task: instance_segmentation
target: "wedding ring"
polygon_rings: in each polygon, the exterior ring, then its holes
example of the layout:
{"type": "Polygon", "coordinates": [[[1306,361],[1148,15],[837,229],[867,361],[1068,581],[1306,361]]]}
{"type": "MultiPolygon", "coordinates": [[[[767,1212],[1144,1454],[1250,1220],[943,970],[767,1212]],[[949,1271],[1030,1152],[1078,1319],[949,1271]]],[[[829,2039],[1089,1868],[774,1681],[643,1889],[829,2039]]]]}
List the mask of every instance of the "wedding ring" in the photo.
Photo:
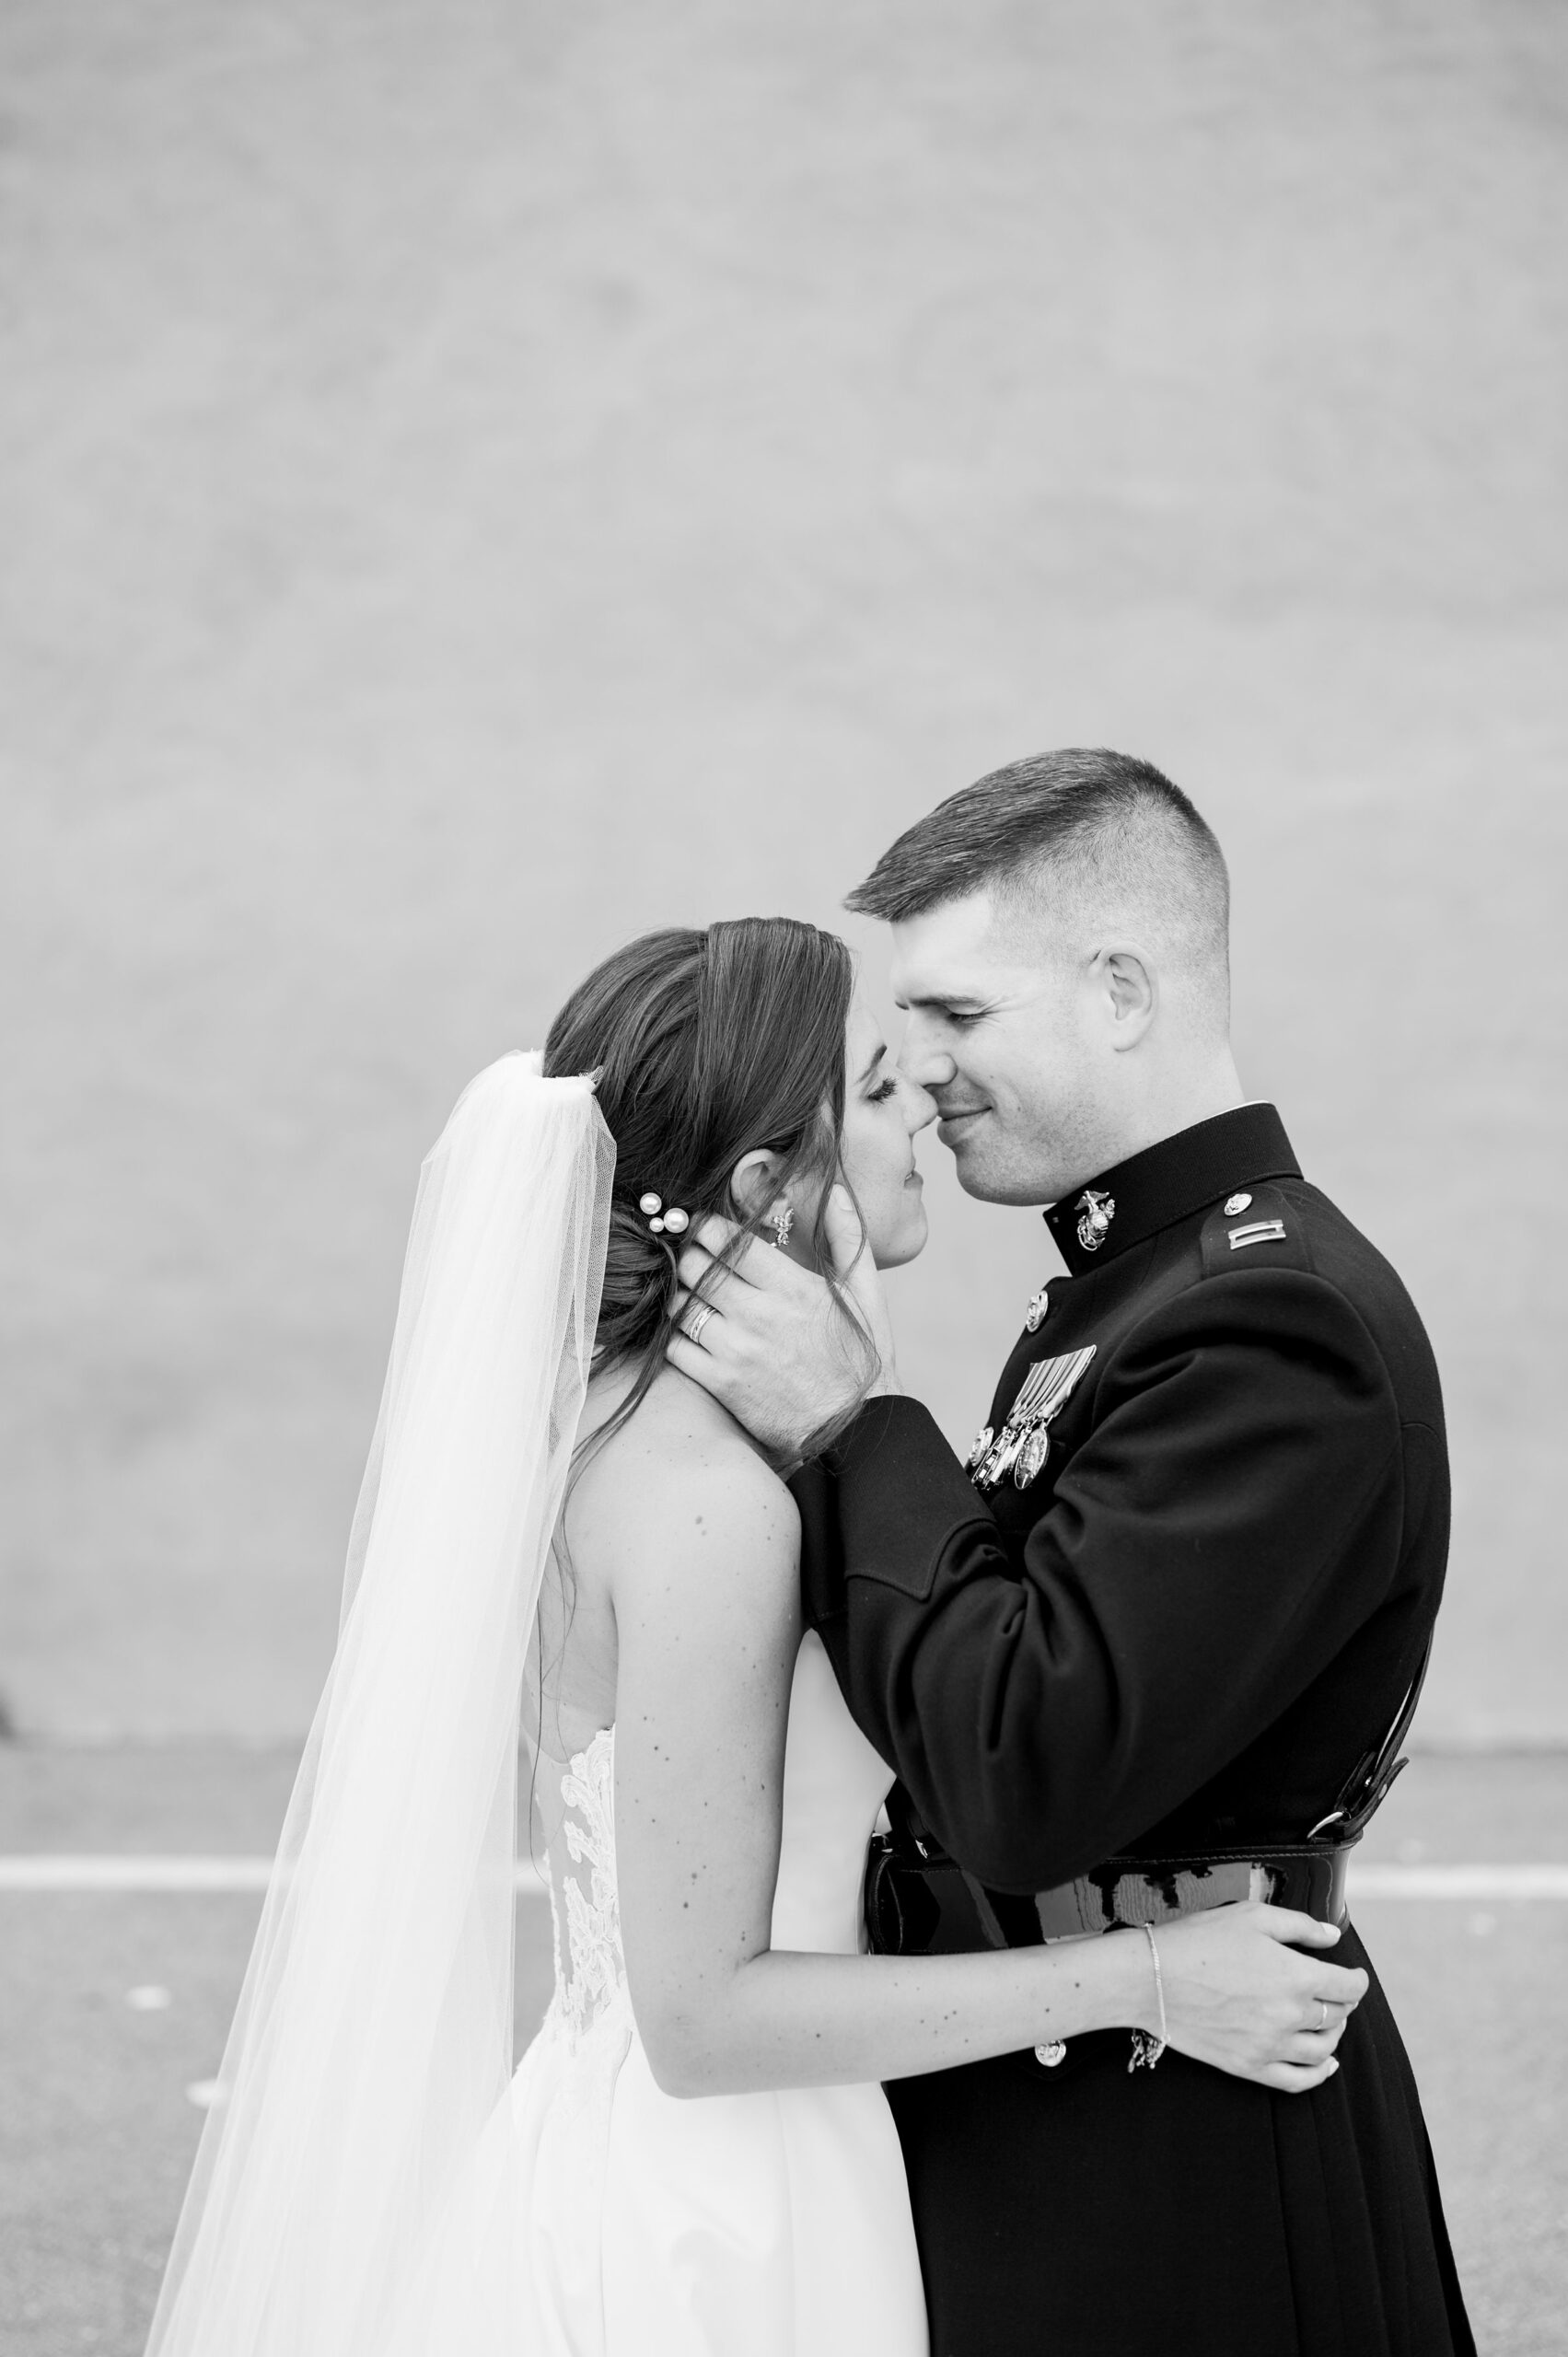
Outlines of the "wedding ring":
{"type": "Polygon", "coordinates": [[[1329,2022],[1329,2010],[1327,2001],[1318,1999],[1321,2016],[1318,2027],[1320,2035],[1327,2028],[1329,2022]]]}
{"type": "Polygon", "coordinates": [[[687,1339],[693,1343],[699,1343],[705,1324],[716,1314],[712,1305],[700,1302],[681,1323],[681,1329],[687,1339]]]}

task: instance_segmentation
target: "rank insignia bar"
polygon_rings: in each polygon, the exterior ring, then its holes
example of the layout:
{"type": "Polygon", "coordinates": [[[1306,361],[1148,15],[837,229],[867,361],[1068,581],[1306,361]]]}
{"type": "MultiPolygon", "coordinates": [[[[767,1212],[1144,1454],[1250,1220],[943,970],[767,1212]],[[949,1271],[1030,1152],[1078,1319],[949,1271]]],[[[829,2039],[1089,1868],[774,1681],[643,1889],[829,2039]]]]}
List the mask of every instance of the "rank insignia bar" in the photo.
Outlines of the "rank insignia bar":
{"type": "Polygon", "coordinates": [[[1049,1427],[1096,1354],[1097,1345],[1088,1345],[1075,1352],[1037,1363],[1028,1371],[999,1434],[989,1425],[979,1434],[967,1464],[977,1489],[995,1489],[1011,1471],[1016,1488],[1027,1489],[1044,1468],[1050,1454],[1049,1427]]]}
{"type": "Polygon", "coordinates": [[[1286,1232],[1283,1221],[1277,1218],[1259,1221],[1227,1230],[1230,1249],[1234,1250],[1260,1243],[1286,1241],[1286,1232]]]}

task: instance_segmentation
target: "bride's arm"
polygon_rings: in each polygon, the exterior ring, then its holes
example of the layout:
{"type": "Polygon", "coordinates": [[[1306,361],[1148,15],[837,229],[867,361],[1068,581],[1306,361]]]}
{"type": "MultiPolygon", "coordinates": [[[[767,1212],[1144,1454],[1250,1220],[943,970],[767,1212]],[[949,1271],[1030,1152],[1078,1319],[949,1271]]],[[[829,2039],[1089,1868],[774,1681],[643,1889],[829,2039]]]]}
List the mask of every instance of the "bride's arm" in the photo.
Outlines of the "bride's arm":
{"type": "MultiPolygon", "coordinates": [[[[784,1736],[798,1623],[796,1513],[790,1495],[749,1453],[719,1450],[704,1467],[643,1458],[645,1489],[611,1575],[619,1642],[615,1802],[621,1927],[634,2016],[656,2080],[667,2092],[686,2096],[885,2079],[945,2068],[1113,2026],[1156,2029],[1159,2016],[1148,1942],[1137,1932],[1007,1953],[906,1959],[770,1952],[769,1934],[780,1841],[784,1736]]],[[[1337,1935],[1305,1918],[1262,1908],[1221,1910],[1158,1932],[1169,2040],[1204,2061],[1284,2089],[1315,2086],[1333,2069],[1332,2046],[1366,1979],[1283,1945],[1283,1939],[1326,1945],[1337,1935]],[[1326,2035],[1308,2036],[1323,1998],[1333,2009],[1326,2035]]]]}

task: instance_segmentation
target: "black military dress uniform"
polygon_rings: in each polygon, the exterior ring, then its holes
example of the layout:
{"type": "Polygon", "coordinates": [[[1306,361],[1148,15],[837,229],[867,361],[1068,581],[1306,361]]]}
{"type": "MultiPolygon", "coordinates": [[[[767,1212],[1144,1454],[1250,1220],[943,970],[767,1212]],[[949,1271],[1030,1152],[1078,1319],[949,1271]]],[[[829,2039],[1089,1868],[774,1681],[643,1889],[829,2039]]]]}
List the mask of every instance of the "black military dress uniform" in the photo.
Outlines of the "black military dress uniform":
{"type": "MultiPolygon", "coordinates": [[[[1450,1503],[1440,1388],[1423,1327],[1393,1270],[1300,1171],[1274,1109],[1251,1105],[1205,1121],[1132,1157],[1046,1215],[1067,1268],[1006,1363],[973,1479],[912,1399],[870,1400],[827,1459],[800,1475],[807,1599],[859,1725],[898,1772],[891,1903],[872,1906],[874,1942],[901,1947],[1032,1942],[1072,1924],[1160,1919],[1136,1894],[1234,1890],[1206,1861],[1334,1850],[1424,1660],[1444,1576],[1450,1503]],[[920,1871],[947,1851],[973,1900],[967,1933],[939,1926],[920,1871]]],[[[1167,2051],[1156,2067],[1132,2070],[1128,2032],[1073,2038],[1060,2061],[1026,2053],[892,2084],[939,2357],[1442,2357],[1472,2350],[1416,2091],[1400,2037],[1376,1980],[1341,2041],[1339,2073],[1308,2096],[1280,2095],[1167,2051]]],[[[1348,1924],[1332,1960],[1367,1963],[1348,1924]]]]}

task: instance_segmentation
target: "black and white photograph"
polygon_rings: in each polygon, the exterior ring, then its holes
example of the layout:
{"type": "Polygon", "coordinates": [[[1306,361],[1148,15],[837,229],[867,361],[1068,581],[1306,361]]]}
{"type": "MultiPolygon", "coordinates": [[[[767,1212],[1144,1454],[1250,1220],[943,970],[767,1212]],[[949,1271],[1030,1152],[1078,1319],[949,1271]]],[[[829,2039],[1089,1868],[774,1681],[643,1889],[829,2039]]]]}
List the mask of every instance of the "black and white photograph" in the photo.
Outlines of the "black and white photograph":
{"type": "Polygon", "coordinates": [[[0,10],[0,2350],[24,2357],[1551,2357],[1568,2347],[1568,15],[1540,0],[1241,7],[1217,0],[6,0],[0,10]]]}

